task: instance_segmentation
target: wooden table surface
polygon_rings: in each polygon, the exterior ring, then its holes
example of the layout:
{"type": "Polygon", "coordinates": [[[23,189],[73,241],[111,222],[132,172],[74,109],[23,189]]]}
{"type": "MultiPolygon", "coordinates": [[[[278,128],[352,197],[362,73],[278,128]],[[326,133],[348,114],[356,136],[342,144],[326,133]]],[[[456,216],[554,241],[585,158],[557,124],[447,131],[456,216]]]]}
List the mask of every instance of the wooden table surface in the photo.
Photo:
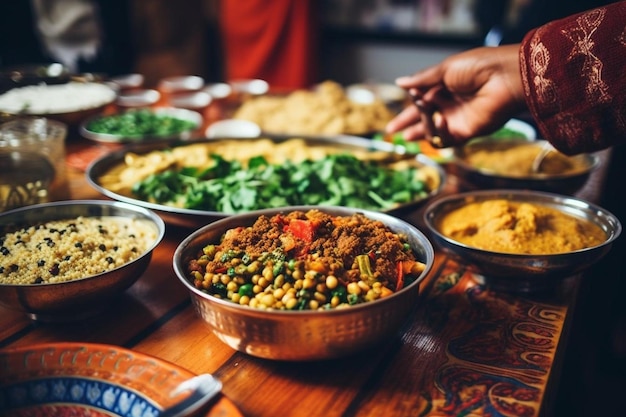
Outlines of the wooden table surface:
{"type": "MultiPolygon", "coordinates": [[[[117,345],[166,360],[195,373],[212,373],[223,382],[222,397],[210,414],[226,416],[415,416],[549,416],[559,378],[561,359],[565,350],[580,277],[571,277],[552,292],[532,295],[498,292],[481,283],[481,277],[437,250],[435,266],[422,287],[420,304],[397,335],[376,348],[342,359],[310,363],[273,361],[256,358],[234,350],[220,341],[196,315],[187,292],[175,276],[172,265],[173,252],[179,243],[191,230],[168,224],[165,238],[155,251],[147,271],[101,315],[86,321],[59,324],[33,322],[22,314],[0,307],[0,348],[17,347],[53,342],[79,342],[117,345]]],[[[67,140],[67,164],[70,195],[72,199],[105,198],[87,184],[81,165],[106,150],[75,135],[67,140]]],[[[594,173],[588,185],[576,195],[596,202],[602,190],[605,171],[601,169],[594,173]]],[[[422,228],[422,207],[402,217],[422,228]]],[[[458,190],[456,178],[450,175],[446,193],[458,190]]],[[[610,158],[609,153],[602,153],[602,159],[610,158]]]]}

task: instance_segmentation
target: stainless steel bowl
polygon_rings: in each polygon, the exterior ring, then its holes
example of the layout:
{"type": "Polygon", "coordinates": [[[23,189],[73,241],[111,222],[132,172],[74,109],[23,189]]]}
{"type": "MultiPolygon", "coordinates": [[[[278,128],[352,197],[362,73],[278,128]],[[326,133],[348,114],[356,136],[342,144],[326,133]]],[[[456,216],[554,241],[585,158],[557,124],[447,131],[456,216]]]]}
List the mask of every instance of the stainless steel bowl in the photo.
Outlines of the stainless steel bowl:
{"type": "Polygon", "coordinates": [[[174,253],[173,264],[176,275],[189,292],[197,313],[210,327],[217,337],[232,348],[251,355],[264,358],[290,361],[301,360],[316,360],[340,357],[375,345],[393,338],[419,301],[419,286],[433,265],[434,253],[432,245],[423,233],[413,226],[395,217],[383,213],[336,207],[293,206],[284,208],[263,210],[229,217],[207,225],[194,232],[181,242],[174,253]],[[393,231],[405,234],[418,259],[426,264],[426,269],[414,282],[392,295],[375,301],[352,306],[348,308],[322,311],[267,311],[240,305],[227,300],[217,298],[199,290],[188,280],[186,273],[187,262],[196,256],[197,252],[209,242],[216,242],[225,231],[234,227],[251,225],[262,214],[270,216],[295,210],[306,211],[314,207],[332,215],[347,216],[359,212],[363,213],[369,218],[382,221],[393,231]]]}
{"type": "MultiPolygon", "coordinates": [[[[537,154],[541,148],[548,145],[546,140],[509,139],[485,137],[480,139],[474,140],[463,146],[454,149],[451,168],[468,189],[524,189],[559,193],[564,194],[573,194],[585,185],[590,175],[599,165],[599,157],[595,154],[583,154],[567,157],[563,155],[558,156],[577,166],[576,170],[561,173],[541,171],[537,173],[514,173],[513,168],[530,166],[531,160],[525,161],[516,160],[516,166],[506,172],[489,166],[477,166],[468,159],[477,152],[502,152],[504,145],[509,153],[522,146],[537,146],[537,154]]],[[[499,153],[498,156],[500,165],[504,157],[499,153]]],[[[552,158],[549,153],[547,158],[552,158]]]]}
{"type": "Polygon", "coordinates": [[[169,107],[156,107],[158,108],[127,109],[115,114],[99,115],[89,118],[83,121],[80,126],[79,131],[82,136],[93,141],[103,143],[150,143],[162,141],[168,142],[179,139],[183,140],[191,138],[196,129],[201,127],[204,120],[202,115],[195,111],[181,108],[169,107]],[[193,123],[193,127],[177,133],[158,135],[135,135],[131,136],[120,134],[113,134],[96,132],[89,129],[89,125],[93,122],[102,118],[118,116],[127,112],[135,112],[142,111],[150,112],[156,116],[169,117],[193,123]]]}
{"type": "Polygon", "coordinates": [[[79,320],[95,315],[104,309],[112,298],[131,286],[142,274],[148,266],[154,249],[162,240],[165,230],[164,222],[155,213],[143,208],[119,202],[92,200],[75,200],[40,204],[12,210],[0,215],[0,236],[4,235],[6,230],[18,225],[29,225],[54,220],[75,218],[81,216],[87,217],[102,216],[117,216],[148,220],[155,229],[157,238],[149,244],[148,249],[138,258],[115,269],[104,273],[66,282],[23,285],[0,284],[0,304],[7,308],[25,313],[33,320],[46,321],[66,321],[79,320]]]}
{"type": "MultiPolygon", "coordinates": [[[[112,199],[137,205],[156,211],[167,223],[189,228],[199,228],[209,222],[230,216],[230,214],[218,211],[183,208],[149,202],[109,189],[101,184],[100,178],[111,169],[125,161],[126,155],[133,153],[141,155],[154,151],[197,144],[207,142],[205,139],[191,140],[173,144],[166,141],[158,143],[146,143],[114,151],[103,156],[92,162],[87,169],[86,175],[88,183],[103,195],[112,199]]],[[[411,202],[403,204],[385,212],[397,214],[418,207],[442,192],[447,180],[447,174],[440,164],[423,154],[414,155],[404,154],[404,150],[391,143],[346,135],[331,136],[298,136],[305,141],[307,147],[336,147],[347,152],[377,151],[388,152],[390,160],[403,159],[411,160],[418,167],[424,167],[436,171],[439,180],[428,195],[411,202]]],[[[263,138],[268,138],[277,144],[295,138],[290,135],[264,135],[263,138]]],[[[221,137],[210,139],[209,143],[218,145],[233,138],[221,137]]],[[[248,142],[256,139],[240,139],[242,148],[246,146],[248,142]]]]}
{"type": "MultiPolygon", "coordinates": [[[[100,114],[116,100],[118,91],[111,85],[99,82],[81,82],[77,81],[72,83],[63,83],[28,85],[9,90],[4,94],[10,94],[15,90],[17,95],[16,99],[19,103],[19,109],[12,103],[9,107],[0,109],[0,112],[5,119],[9,120],[13,118],[24,116],[38,116],[60,121],[71,127],[75,127],[88,118],[100,114]],[[102,94],[96,101],[93,97],[82,105],[75,102],[77,92],[69,93],[64,88],[71,85],[79,86],[92,94],[96,91],[102,94]],[[34,88],[41,89],[37,94],[45,94],[47,99],[57,104],[51,104],[39,98],[33,98],[21,89],[34,88]],[[38,101],[46,104],[45,109],[40,107],[28,107],[38,101]]],[[[83,96],[89,97],[86,91],[83,96]]]]}
{"type": "Polygon", "coordinates": [[[485,277],[486,281],[499,288],[518,291],[527,291],[544,290],[552,287],[558,282],[582,272],[597,262],[609,252],[613,243],[621,233],[621,223],[613,214],[598,206],[580,199],[552,193],[522,190],[484,190],[461,193],[444,197],[434,201],[425,208],[424,218],[427,226],[432,233],[434,241],[447,253],[470,265],[485,277]],[[503,199],[514,202],[526,202],[550,207],[596,224],[606,233],[606,239],[602,243],[596,246],[570,252],[544,255],[504,253],[480,249],[463,244],[441,233],[439,223],[443,216],[456,209],[469,203],[486,201],[496,199],[503,199]]]}

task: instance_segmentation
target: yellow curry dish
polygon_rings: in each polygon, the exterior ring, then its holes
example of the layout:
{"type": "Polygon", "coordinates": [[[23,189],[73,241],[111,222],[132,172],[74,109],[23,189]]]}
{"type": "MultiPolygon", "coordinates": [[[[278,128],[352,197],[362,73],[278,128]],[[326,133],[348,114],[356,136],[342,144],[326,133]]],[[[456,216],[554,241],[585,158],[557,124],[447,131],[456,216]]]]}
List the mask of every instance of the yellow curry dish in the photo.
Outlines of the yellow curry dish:
{"type": "Polygon", "coordinates": [[[541,165],[538,174],[532,171],[533,162],[541,151],[543,141],[493,140],[479,141],[469,144],[463,149],[461,159],[469,165],[479,170],[509,177],[526,177],[540,175],[571,175],[589,170],[589,164],[584,157],[576,156],[567,156],[555,150],[547,154],[541,165]]]}
{"type": "Polygon", "coordinates": [[[437,226],[443,235],[469,246],[489,251],[505,253],[543,255],[569,252],[596,246],[606,241],[607,237],[604,231],[598,226],[588,221],[544,205],[522,202],[512,202],[501,198],[479,202],[469,203],[442,216],[437,226]]]}

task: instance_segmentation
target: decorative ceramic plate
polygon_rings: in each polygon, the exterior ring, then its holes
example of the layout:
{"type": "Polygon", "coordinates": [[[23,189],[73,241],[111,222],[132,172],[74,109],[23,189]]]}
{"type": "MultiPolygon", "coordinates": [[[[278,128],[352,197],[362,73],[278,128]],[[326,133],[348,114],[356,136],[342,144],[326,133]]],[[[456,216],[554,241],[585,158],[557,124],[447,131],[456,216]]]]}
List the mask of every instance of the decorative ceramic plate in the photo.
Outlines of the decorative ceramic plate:
{"type": "MultiPolygon", "coordinates": [[[[89,415],[93,417],[129,416],[158,417],[164,407],[171,406],[180,399],[169,395],[180,383],[194,376],[191,372],[163,360],[116,346],[84,343],[52,343],[0,350],[0,415],[13,417],[34,416],[66,416],[89,415]]],[[[217,396],[209,405],[205,415],[240,416],[235,406],[222,396],[217,396]]]]}

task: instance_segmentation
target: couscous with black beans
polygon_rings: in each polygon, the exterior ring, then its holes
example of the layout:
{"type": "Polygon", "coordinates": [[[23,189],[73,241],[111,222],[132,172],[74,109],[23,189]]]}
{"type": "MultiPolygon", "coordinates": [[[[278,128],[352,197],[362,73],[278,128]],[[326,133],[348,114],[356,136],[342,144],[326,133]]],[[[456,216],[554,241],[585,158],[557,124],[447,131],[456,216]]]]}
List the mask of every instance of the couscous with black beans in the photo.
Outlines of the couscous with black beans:
{"type": "Polygon", "coordinates": [[[78,279],[99,274],[119,267],[141,256],[157,238],[158,232],[150,223],[144,220],[112,216],[80,217],[72,219],[50,221],[31,226],[18,228],[0,233],[0,284],[21,285],[55,283],[78,279]]]}

